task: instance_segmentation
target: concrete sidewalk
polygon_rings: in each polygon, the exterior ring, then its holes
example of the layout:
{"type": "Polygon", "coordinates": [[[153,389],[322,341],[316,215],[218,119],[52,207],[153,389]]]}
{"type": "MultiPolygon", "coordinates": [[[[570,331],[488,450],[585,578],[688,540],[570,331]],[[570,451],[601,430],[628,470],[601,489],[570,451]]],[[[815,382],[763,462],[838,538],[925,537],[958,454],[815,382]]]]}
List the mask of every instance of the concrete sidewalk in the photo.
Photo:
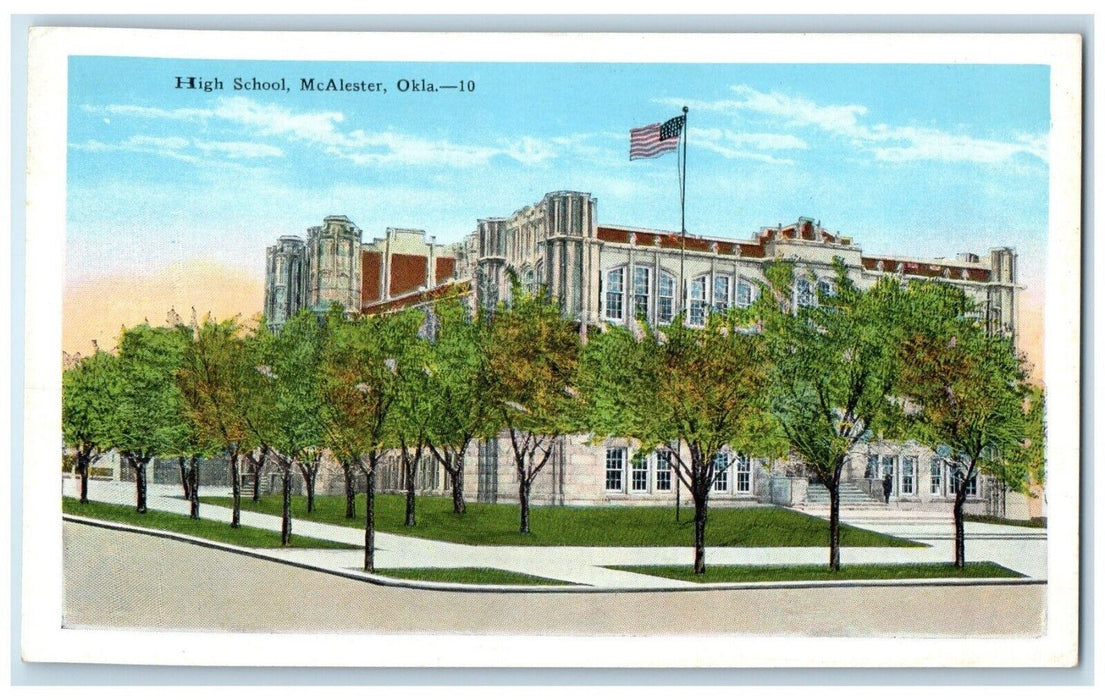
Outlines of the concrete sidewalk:
{"type": "MultiPolygon", "coordinates": [[[[654,589],[699,588],[698,584],[609,569],[613,565],[689,565],[694,553],[690,547],[573,547],[475,546],[376,532],[376,567],[381,568],[433,568],[476,567],[493,568],[606,589],[654,589]]],[[[865,518],[857,526],[895,536],[908,538],[931,545],[927,547],[880,547],[842,548],[842,564],[947,562],[953,559],[952,522],[892,517],[882,521],[865,518]]],[[[1046,531],[1015,527],[967,523],[967,554],[971,561],[992,561],[1037,580],[1047,579],[1046,531]]],[[[827,547],[707,547],[708,565],[824,564],[827,560],[827,547]]],[[[363,561],[363,551],[298,549],[264,549],[266,556],[327,569],[347,571],[359,570],[363,561]]],[[[365,532],[358,528],[294,520],[294,534],[362,546],[365,532]]],[[[178,485],[149,485],[148,508],[186,515],[190,511],[178,485]]],[[[134,484],[125,482],[92,481],[88,494],[92,500],[127,505],[135,503],[134,484]]],[[[242,510],[241,524],[279,532],[281,518],[242,510]]],[[[200,512],[204,519],[230,523],[231,509],[204,503],[200,512]]],[[[77,496],[80,482],[66,478],[63,486],[65,495],[77,496]]],[[[207,489],[203,495],[223,495],[216,489],[207,489]]]]}

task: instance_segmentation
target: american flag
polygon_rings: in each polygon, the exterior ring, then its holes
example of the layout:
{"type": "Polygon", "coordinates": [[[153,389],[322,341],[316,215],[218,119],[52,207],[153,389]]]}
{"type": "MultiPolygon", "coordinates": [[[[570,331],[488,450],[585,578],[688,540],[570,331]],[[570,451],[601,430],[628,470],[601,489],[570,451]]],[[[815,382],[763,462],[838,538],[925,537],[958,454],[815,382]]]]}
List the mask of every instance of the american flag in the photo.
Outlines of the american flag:
{"type": "Polygon", "coordinates": [[[679,116],[661,123],[657,123],[630,130],[630,160],[654,157],[677,149],[679,138],[685,122],[685,116],[679,116]]]}

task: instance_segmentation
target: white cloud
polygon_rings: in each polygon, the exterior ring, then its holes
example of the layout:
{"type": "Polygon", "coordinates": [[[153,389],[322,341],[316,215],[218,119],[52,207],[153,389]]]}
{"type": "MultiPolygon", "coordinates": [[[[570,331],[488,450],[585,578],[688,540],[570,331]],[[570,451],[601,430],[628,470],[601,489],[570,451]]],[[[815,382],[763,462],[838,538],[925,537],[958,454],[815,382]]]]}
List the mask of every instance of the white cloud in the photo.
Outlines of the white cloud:
{"type": "MultiPolygon", "coordinates": [[[[869,153],[879,160],[897,162],[916,161],[967,162],[981,164],[1004,163],[1019,155],[1026,155],[1047,162],[1047,134],[1016,134],[1006,140],[983,138],[934,128],[880,124],[868,125],[862,122],[868,111],[867,106],[854,104],[820,104],[804,97],[774,92],[763,92],[746,85],[737,85],[730,88],[736,97],[712,101],[665,99],[659,101],[672,106],[686,104],[695,110],[762,119],[786,129],[813,129],[843,140],[860,150],[869,153]]],[[[702,145],[728,157],[744,157],[750,154],[741,145],[760,151],[776,148],[804,148],[796,143],[805,141],[792,134],[739,134],[714,129],[702,131],[710,141],[702,145]]]]}
{"type": "Polygon", "coordinates": [[[693,145],[712,151],[729,159],[753,160],[766,163],[788,165],[795,164],[792,159],[779,157],[764,151],[795,150],[806,149],[809,145],[803,140],[790,134],[737,132],[718,128],[699,128],[691,127],[688,136],[693,145]]]}
{"type": "Polygon", "coordinates": [[[194,108],[165,109],[133,105],[82,105],[82,109],[90,113],[137,117],[151,119],[165,119],[174,120],[197,121],[209,118],[213,115],[210,110],[194,108]]]}
{"type": "Polygon", "coordinates": [[[203,152],[220,154],[232,158],[254,158],[281,157],[285,154],[281,149],[267,144],[254,142],[232,141],[197,141],[193,145],[203,152]]]}
{"type": "Polygon", "coordinates": [[[179,136],[165,136],[134,135],[117,144],[110,144],[97,140],[90,140],[84,143],[70,144],[74,149],[92,152],[102,152],[119,151],[148,154],[193,164],[206,166],[235,164],[219,160],[220,158],[245,159],[280,157],[284,155],[281,149],[265,144],[252,142],[230,141],[210,141],[192,140],[179,136]]]}
{"type": "MultiPolygon", "coordinates": [[[[468,168],[487,164],[495,157],[505,157],[524,165],[539,165],[557,157],[558,151],[585,147],[580,138],[542,139],[529,136],[501,140],[493,145],[458,143],[443,138],[431,139],[392,130],[376,131],[348,127],[346,116],[339,111],[298,112],[280,105],[261,103],[246,97],[220,98],[213,109],[164,109],[130,105],[84,106],[90,112],[152,119],[221,122],[259,138],[278,138],[319,149],[326,154],[360,165],[411,165],[468,168]]],[[[194,147],[208,153],[216,152],[236,158],[275,157],[284,154],[278,147],[242,141],[228,142],[196,142],[194,147]]]]}

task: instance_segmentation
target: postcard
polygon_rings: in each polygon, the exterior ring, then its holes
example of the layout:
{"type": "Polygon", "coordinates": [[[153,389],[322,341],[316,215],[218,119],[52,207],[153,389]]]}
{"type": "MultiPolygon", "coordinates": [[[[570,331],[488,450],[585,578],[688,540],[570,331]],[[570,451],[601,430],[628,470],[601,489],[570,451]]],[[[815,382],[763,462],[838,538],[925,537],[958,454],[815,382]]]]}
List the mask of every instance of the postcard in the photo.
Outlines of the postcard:
{"type": "Polygon", "coordinates": [[[247,666],[840,667],[1073,666],[1078,658],[1081,39],[1070,35],[748,35],[303,33],[34,28],[30,42],[27,232],[26,431],[23,504],[23,657],[30,661],[247,666]]]}

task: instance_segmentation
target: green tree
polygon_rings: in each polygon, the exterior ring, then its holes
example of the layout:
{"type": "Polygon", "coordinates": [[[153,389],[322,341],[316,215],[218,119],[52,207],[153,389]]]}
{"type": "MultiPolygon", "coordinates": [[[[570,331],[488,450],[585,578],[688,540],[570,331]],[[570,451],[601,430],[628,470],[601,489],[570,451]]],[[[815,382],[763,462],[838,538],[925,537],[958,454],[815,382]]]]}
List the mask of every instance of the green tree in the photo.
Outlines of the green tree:
{"type": "Polygon", "coordinates": [[[409,341],[395,355],[400,388],[396,409],[391,415],[394,424],[391,433],[399,449],[404,476],[405,504],[405,526],[412,527],[416,525],[416,492],[418,468],[427,449],[432,425],[438,418],[434,414],[435,403],[431,396],[431,348],[430,339],[434,317],[432,313],[410,308],[394,316],[392,323],[406,328],[409,341]]]}
{"type": "Polygon", "coordinates": [[[100,456],[112,446],[112,420],[120,394],[120,379],[117,356],[98,350],[94,354],[81,359],[78,363],[64,371],[62,379],[62,426],[64,443],[75,450],[76,470],[81,480],[80,503],[88,503],[88,490],[89,468],[100,456]]]}
{"type": "Polygon", "coordinates": [[[534,480],[548,462],[560,437],[577,431],[582,426],[581,405],[574,387],[580,355],[580,338],[574,324],[563,317],[559,305],[542,291],[530,292],[513,280],[511,300],[497,309],[490,322],[490,341],[488,345],[488,365],[489,375],[488,398],[497,414],[497,424],[504,427],[510,439],[519,486],[520,514],[520,532],[530,533],[529,514],[530,491],[534,480]]]}
{"type": "Polygon", "coordinates": [[[264,402],[257,406],[257,418],[254,424],[258,432],[258,443],[270,447],[270,453],[277,465],[282,487],[282,546],[290,544],[292,524],[290,508],[292,475],[297,468],[302,474],[307,495],[308,513],[313,510],[316,478],[321,454],[323,426],[320,375],[321,358],[326,344],[326,321],[308,309],[294,315],[274,336],[261,325],[255,335],[256,374],[260,376],[258,396],[264,402]]]}
{"type": "Polygon", "coordinates": [[[955,532],[955,565],[961,569],[965,564],[965,544],[963,510],[969,485],[981,473],[990,474],[1003,484],[1019,490],[1027,490],[1029,462],[1018,460],[1029,436],[1026,408],[1030,405],[1023,364],[1008,338],[987,334],[983,326],[968,315],[974,305],[960,290],[939,283],[911,284],[906,295],[907,304],[899,315],[905,334],[900,346],[901,369],[895,391],[906,403],[906,429],[920,441],[946,454],[949,465],[954,469],[952,483],[956,486],[953,513],[955,532]]]}
{"type": "MultiPolygon", "coordinates": [[[[250,376],[255,370],[249,365],[241,324],[234,319],[218,322],[208,316],[201,322],[187,328],[187,341],[182,362],[176,376],[190,418],[200,440],[212,446],[209,452],[226,452],[228,463],[228,472],[232,486],[232,527],[240,527],[240,454],[249,450],[251,434],[248,428],[250,401],[250,376]]],[[[198,471],[194,457],[191,461],[190,480],[194,483],[190,494],[193,515],[198,517],[198,471]]]]}
{"type": "MultiPolygon", "coordinates": [[[[364,571],[374,571],[375,487],[381,453],[391,441],[392,413],[396,408],[401,390],[396,357],[414,337],[414,331],[401,317],[385,316],[364,318],[335,326],[322,359],[321,383],[322,411],[326,445],[344,468],[358,467],[365,476],[366,493],[364,571]]],[[[351,507],[347,502],[347,516],[351,507]]]]}
{"type": "Polygon", "coordinates": [[[450,477],[454,513],[465,513],[464,486],[465,454],[474,439],[494,436],[494,413],[488,390],[491,384],[488,360],[488,325],[480,314],[472,314],[459,299],[446,299],[435,307],[437,327],[431,350],[428,397],[431,402],[428,447],[450,477]]]}
{"type": "Polygon", "coordinates": [[[745,332],[734,317],[711,315],[702,330],[685,326],[681,316],[661,331],[645,327],[633,330],[618,326],[591,337],[585,348],[581,382],[588,407],[588,425],[596,438],[627,437],[638,441],[641,453],[660,449],[690,493],[694,504],[694,573],[705,573],[705,538],[710,490],[719,476],[729,470],[738,455],[768,456],[780,450],[777,429],[770,418],[763,389],[770,370],[763,336],[745,332]]]}
{"type": "Polygon", "coordinates": [[[136,474],[136,508],[139,513],[147,512],[147,466],[153,457],[175,454],[183,440],[182,434],[191,428],[186,424],[182,397],[174,376],[181,365],[185,347],[184,338],[176,329],[163,327],[153,328],[145,324],[124,330],[120,339],[118,360],[121,380],[121,390],[112,421],[112,443],[136,474]]]}
{"type": "Polygon", "coordinates": [[[771,370],[767,386],[772,409],[792,452],[826,487],[830,496],[829,567],[835,571],[840,569],[840,479],[849,453],[857,444],[889,429],[899,411],[891,395],[897,375],[900,330],[895,320],[895,310],[901,290],[895,279],[883,278],[872,289],[862,290],[852,282],[842,261],[837,258],[831,292],[809,277],[796,277],[793,263],[776,262],[764,270],[769,282],[763,286],[754,310],[767,342],[771,370]]]}

